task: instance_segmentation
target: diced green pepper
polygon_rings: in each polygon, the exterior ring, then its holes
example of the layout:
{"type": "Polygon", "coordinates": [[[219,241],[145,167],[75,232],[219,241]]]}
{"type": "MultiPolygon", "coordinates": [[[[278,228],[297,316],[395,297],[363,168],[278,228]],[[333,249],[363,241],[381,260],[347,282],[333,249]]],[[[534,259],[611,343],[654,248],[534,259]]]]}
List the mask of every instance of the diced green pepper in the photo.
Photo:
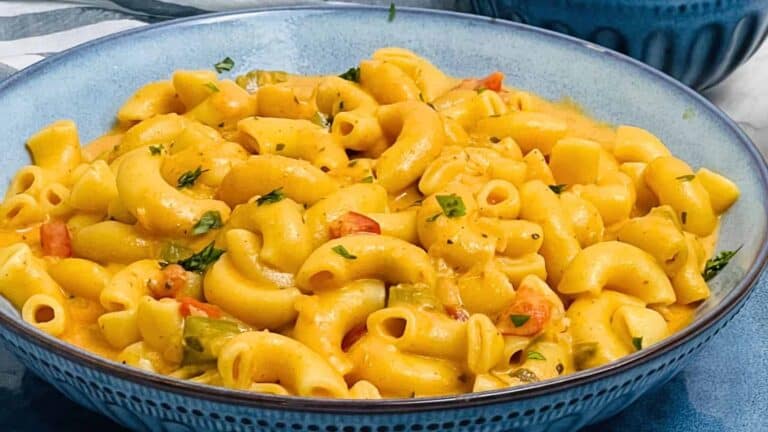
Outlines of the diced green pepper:
{"type": "Polygon", "coordinates": [[[239,334],[251,330],[246,326],[230,320],[213,319],[199,316],[190,316],[185,319],[182,339],[184,351],[182,365],[196,365],[215,362],[222,347],[227,341],[239,334]]]}

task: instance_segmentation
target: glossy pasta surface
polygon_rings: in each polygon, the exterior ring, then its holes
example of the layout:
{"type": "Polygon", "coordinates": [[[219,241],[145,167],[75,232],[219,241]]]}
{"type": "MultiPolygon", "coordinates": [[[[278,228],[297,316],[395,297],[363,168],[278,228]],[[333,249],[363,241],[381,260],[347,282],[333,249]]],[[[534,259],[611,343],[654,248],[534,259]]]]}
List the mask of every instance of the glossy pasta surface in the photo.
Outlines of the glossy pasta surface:
{"type": "MultiPolygon", "coordinates": [[[[499,389],[553,378],[607,363],[659,342],[689,323],[697,305],[711,295],[707,284],[737,251],[715,252],[719,219],[740,196],[736,184],[703,166],[696,172],[650,132],[630,125],[612,126],[589,118],[571,102],[551,102],[511,86],[499,71],[482,78],[453,78],[410,50],[385,47],[341,75],[309,76],[258,69],[228,81],[212,70],[177,70],[168,80],[152,82],[137,90],[118,111],[116,128],[92,142],[81,145],[75,123],[65,119],[46,126],[26,142],[33,162],[17,171],[0,206],[0,293],[18,309],[23,320],[41,331],[125,365],[196,382],[256,392],[327,398],[368,399],[423,397],[499,389]]],[[[231,60],[216,65],[216,70],[231,68],[231,60]]]]}

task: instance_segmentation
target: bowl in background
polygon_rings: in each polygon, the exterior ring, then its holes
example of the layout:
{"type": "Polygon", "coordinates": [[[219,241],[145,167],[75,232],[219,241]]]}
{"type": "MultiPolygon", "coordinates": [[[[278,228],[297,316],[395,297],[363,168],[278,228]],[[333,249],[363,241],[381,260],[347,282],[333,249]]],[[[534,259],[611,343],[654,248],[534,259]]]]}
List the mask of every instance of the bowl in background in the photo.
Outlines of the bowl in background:
{"type": "Polygon", "coordinates": [[[473,10],[480,14],[530,24],[585,39],[634,57],[672,76],[695,89],[702,90],[719,83],[754,54],[768,33],[768,0],[471,0],[473,10]]]}
{"type": "Polygon", "coordinates": [[[0,123],[4,157],[0,160],[0,181],[6,182],[19,167],[30,162],[23,143],[34,131],[58,118],[71,118],[77,123],[83,143],[108,130],[121,103],[145,82],[168,78],[174,69],[207,69],[226,55],[235,60],[236,67],[224,77],[240,74],[253,68],[286,70],[311,74],[339,74],[381,46],[396,45],[415,50],[452,75],[481,76],[498,69],[507,72],[507,83],[555,99],[570,96],[596,117],[614,123],[625,122],[652,130],[676,153],[695,166],[705,166],[729,176],[742,189],[742,197],[723,219],[719,248],[742,250],[711,284],[713,296],[698,309],[695,323],[665,340],[612,363],[559,378],[496,391],[442,397],[370,401],[315,399],[269,395],[200,385],[138,370],[101,358],[39,332],[22,321],[10,303],[0,298],[0,340],[30,369],[74,401],[135,430],[178,431],[255,429],[259,430],[325,432],[392,432],[452,430],[495,431],[571,431],[614,415],[648,391],[667,381],[737,314],[757,282],[768,257],[768,173],[764,161],[748,138],[723,114],[692,90],[629,58],[582,41],[532,27],[461,14],[399,8],[395,21],[387,22],[388,8],[323,6],[228,13],[196,17],[133,30],[94,41],[36,64],[0,84],[0,117],[10,120],[0,123]]]}

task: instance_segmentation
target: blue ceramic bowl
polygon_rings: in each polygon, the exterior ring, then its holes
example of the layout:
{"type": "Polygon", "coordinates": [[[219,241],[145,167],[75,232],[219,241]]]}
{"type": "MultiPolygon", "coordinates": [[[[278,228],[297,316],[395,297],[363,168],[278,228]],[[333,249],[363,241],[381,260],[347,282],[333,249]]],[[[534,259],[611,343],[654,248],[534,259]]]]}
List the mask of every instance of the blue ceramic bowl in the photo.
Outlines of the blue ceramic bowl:
{"type": "Polygon", "coordinates": [[[22,322],[10,304],[0,300],[0,338],[28,367],[73,400],[136,430],[171,431],[256,429],[282,431],[389,432],[461,429],[497,431],[572,431],[615,414],[650,389],[668,380],[740,310],[766,263],[766,238],[768,234],[768,171],[756,148],[727,117],[691,90],[634,60],[588,43],[524,25],[459,14],[399,9],[395,21],[387,23],[387,9],[359,7],[319,7],[218,14],[156,25],[95,41],[37,64],[0,85],[0,134],[4,156],[0,161],[0,178],[5,181],[28,159],[23,143],[30,134],[56,118],[73,118],[86,142],[109,128],[120,103],[144,82],[165,78],[176,68],[208,68],[226,55],[237,61],[231,76],[254,67],[317,73],[339,73],[385,44],[414,49],[454,75],[475,76],[497,69],[507,72],[508,82],[552,98],[571,96],[601,120],[636,124],[654,131],[677,153],[696,166],[708,166],[731,177],[741,188],[742,198],[723,220],[721,248],[732,249],[744,245],[735,259],[712,283],[713,297],[701,306],[695,323],[664,341],[611,364],[548,381],[503,390],[450,397],[375,401],[346,401],[273,396],[198,385],[136,370],[99,358],[39,332],[22,322]]]}
{"type": "Polygon", "coordinates": [[[475,12],[493,17],[502,18],[546,28],[594,42],[629,55],[665,72],[692,87],[700,90],[713,86],[725,78],[754,54],[768,32],[768,1],[764,0],[471,0],[475,12]]]}

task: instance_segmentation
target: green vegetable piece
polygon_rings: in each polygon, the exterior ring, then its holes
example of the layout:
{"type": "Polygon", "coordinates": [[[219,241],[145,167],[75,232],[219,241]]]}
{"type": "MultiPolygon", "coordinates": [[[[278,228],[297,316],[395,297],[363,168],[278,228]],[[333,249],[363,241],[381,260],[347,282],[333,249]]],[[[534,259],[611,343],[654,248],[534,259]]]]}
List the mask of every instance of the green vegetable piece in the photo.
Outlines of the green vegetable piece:
{"type": "Polygon", "coordinates": [[[441,304],[432,288],[425,284],[398,284],[389,287],[387,301],[387,307],[394,307],[400,305],[413,305],[432,310],[439,310],[442,308],[441,304]]]}
{"type": "Polygon", "coordinates": [[[536,374],[532,371],[526,368],[521,368],[509,373],[509,376],[515,378],[519,379],[522,383],[530,383],[535,382],[539,380],[536,374]]]}
{"type": "Polygon", "coordinates": [[[524,325],[525,323],[529,321],[530,317],[530,315],[524,315],[522,314],[518,315],[512,314],[514,315],[510,315],[510,319],[513,323],[515,327],[520,327],[524,325]]]}
{"type": "Polygon", "coordinates": [[[285,197],[284,193],[282,192],[282,188],[279,188],[272,191],[267,194],[262,196],[256,200],[257,205],[260,206],[267,204],[270,204],[278,202],[284,199],[285,197]]]}
{"type": "Polygon", "coordinates": [[[339,75],[340,78],[350,81],[359,83],[360,81],[360,68],[358,67],[352,67],[345,72],[339,75]]]}
{"type": "Polygon", "coordinates": [[[198,235],[203,234],[213,229],[221,228],[223,225],[219,211],[206,211],[202,216],[200,220],[193,226],[192,233],[194,235],[198,235]]]}
{"type": "Polygon", "coordinates": [[[230,57],[225,57],[224,59],[214,65],[215,70],[219,73],[221,73],[225,71],[229,71],[233,68],[235,63],[234,62],[230,57]]]}
{"type": "Polygon", "coordinates": [[[164,149],[164,147],[161,143],[160,145],[153,145],[149,146],[149,150],[151,155],[160,155],[164,149]]]}
{"type": "Polygon", "coordinates": [[[198,166],[195,170],[191,171],[187,171],[180,176],[177,181],[177,188],[182,188],[189,187],[193,186],[201,174],[210,170],[203,170],[201,166],[198,166]]]}
{"type": "Polygon", "coordinates": [[[632,343],[634,347],[638,350],[640,350],[642,349],[643,341],[643,337],[633,337],[632,339],[632,343]]]}
{"type": "Polygon", "coordinates": [[[539,360],[546,360],[546,358],[540,353],[536,351],[529,351],[526,356],[528,359],[539,360]]]}
{"type": "Polygon", "coordinates": [[[393,22],[396,16],[396,7],[393,1],[392,3],[391,1],[388,13],[388,22],[393,22]]]}
{"type": "Polygon", "coordinates": [[[561,193],[566,189],[567,185],[565,184],[558,184],[556,185],[549,185],[548,187],[555,193],[559,195],[561,193]]]}
{"type": "Polygon", "coordinates": [[[209,83],[204,84],[208,89],[215,93],[220,91],[218,87],[212,82],[207,82],[209,83]]]}
{"type": "Polygon", "coordinates": [[[190,316],[185,319],[184,324],[182,341],[183,353],[182,366],[211,363],[215,362],[221,349],[226,342],[239,334],[251,330],[243,325],[233,321],[224,320],[198,316],[190,316]]]}
{"type": "Polygon", "coordinates": [[[332,250],[339,255],[346,259],[352,260],[357,259],[357,256],[356,256],[352,254],[342,245],[338,245],[334,247],[333,246],[332,250]]]}
{"type": "Polygon", "coordinates": [[[207,268],[209,266],[217,261],[225,251],[214,247],[215,242],[213,240],[199,252],[192,255],[185,259],[175,262],[182,266],[185,270],[195,272],[203,273],[207,268]]]}
{"type": "Polygon", "coordinates": [[[727,266],[730,261],[740,250],[744,246],[740,246],[736,250],[730,251],[722,251],[713,258],[707,260],[704,271],[703,271],[702,275],[706,281],[713,279],[717,274],[727,266]]]}
{"type": "Polygon", "coordinates": [[[449,195],[436,195],[436,199],[443,211],[443,214],[450,218],[454,218],[464,216],[466,213],[466,209],[464,204],[462,198],[455,194],[451,194],[449,195]]]}

